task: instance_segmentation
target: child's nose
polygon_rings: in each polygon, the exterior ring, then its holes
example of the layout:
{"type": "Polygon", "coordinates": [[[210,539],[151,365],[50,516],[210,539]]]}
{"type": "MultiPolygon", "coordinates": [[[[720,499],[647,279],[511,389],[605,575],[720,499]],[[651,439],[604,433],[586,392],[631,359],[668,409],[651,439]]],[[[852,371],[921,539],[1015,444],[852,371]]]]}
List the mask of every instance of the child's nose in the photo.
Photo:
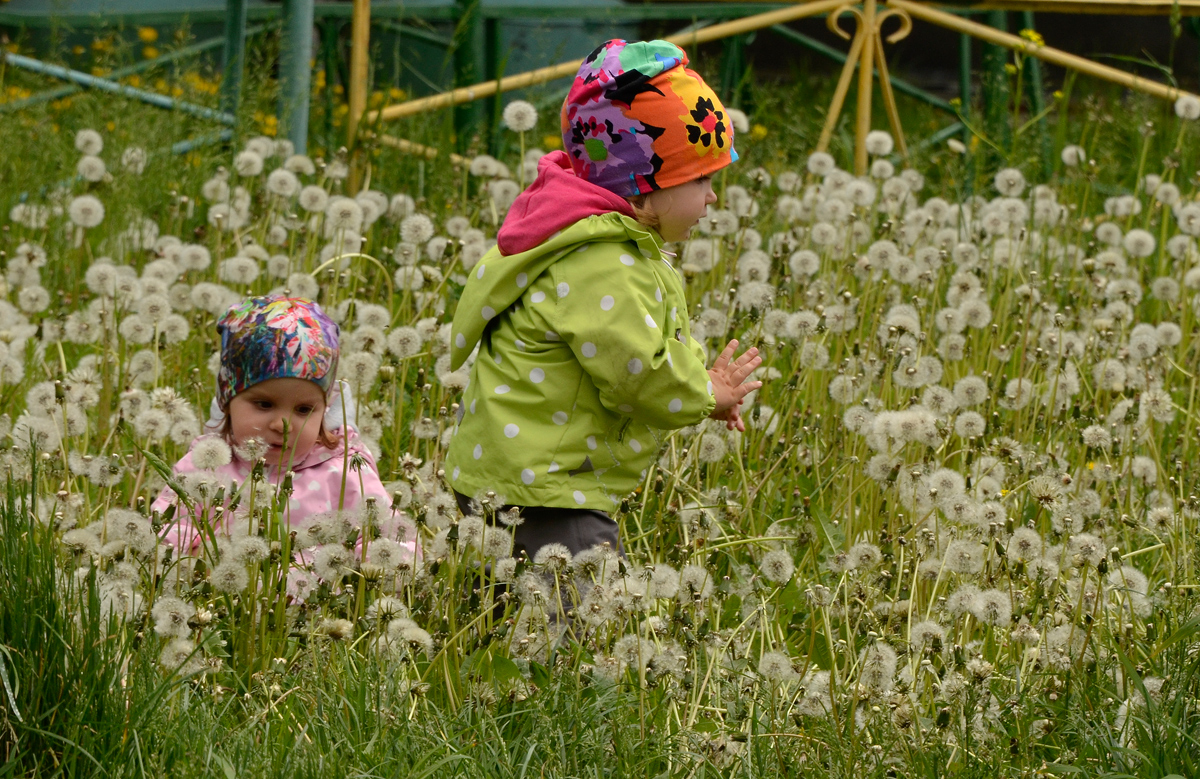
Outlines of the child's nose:
{"type": "Polygon", "coordinates": [[[711,205],[716,203],[718,199],[717,194],[710,188],[707,192],[705,197],[705,201],[706,205],[711,205]]]}

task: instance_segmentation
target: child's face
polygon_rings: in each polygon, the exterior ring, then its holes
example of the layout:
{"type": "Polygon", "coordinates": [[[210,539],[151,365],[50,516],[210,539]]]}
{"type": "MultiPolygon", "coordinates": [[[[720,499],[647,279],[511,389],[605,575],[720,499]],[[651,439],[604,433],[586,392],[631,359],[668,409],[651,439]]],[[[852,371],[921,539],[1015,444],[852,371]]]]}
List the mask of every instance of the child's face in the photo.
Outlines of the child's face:
{"type": "Polygon", "coordinates": [[[271,465],[298,463],[306,457],[319,436],[326,407],[324,392],[314,382],[297,378],[277,378],[261,382],[241,392],[230,401],[229,410],[232,436],[235,444],[240,444],[252,437],[260,437],[270,446],[264,458],[271,465]]]}
{"type": "Polygon", "coordinates": [[[685,183],[655,191],[647,195],[646,205],[659,219],[659,233],[665,241],[681,241],[686,239],[692,227],[701,219],[707,215],[707,206],[716,202],[717,197],[713,190],[711,177],[704,176],[685,183]]]}

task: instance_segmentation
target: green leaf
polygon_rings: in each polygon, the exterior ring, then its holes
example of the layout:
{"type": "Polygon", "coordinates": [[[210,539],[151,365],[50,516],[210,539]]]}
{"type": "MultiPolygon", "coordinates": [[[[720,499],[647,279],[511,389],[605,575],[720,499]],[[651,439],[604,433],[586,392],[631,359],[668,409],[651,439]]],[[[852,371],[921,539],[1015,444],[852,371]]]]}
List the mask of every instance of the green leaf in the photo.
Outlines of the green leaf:
{"type": "Polygon", "coordinates": [[[496,655],[492,657],[492,665],[491,670],[494,681],[508,681],[520,678],[521,674],[517,665],[510,659],[502,655],[496,655]]]}
{"type": "Polygon", "coordinates": [[[194,509],[194,505],[180,482],[176,479],[172,467],[154,453],[140,446],[134,438],[123,426],[121,429],[123,437],[143,456],[150,465],[164,480],[180,499],[190,512],[194,509]]]}
{"type": "Polygon", "coordinates": [[[6,697],[10,707],[19,722],[25,722],[17,705],[16,696],[8,671],[8,664],[12,662],[8,647],[0,645],[0,682],[2,682],[6,697]]]}
{"type": "Polygon", "coordinates": [[[531,681],[540,688],[546,688],[551,684],[552,678],[549,669],[545,666],[539,663],[531,662],[529,666],[531,681]]]}

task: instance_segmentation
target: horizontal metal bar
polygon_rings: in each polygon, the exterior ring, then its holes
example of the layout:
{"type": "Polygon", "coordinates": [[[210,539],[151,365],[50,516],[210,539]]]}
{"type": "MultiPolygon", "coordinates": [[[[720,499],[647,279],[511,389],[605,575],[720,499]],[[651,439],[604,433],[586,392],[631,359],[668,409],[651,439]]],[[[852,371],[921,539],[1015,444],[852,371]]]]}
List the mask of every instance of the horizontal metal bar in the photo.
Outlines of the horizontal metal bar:
{"type": "MultiPolygon", "coordinates": [[[[366,114],[365,121],[373,123],[380,119],[391,120],[424,112],[459,105],[501,93],[540,84],[574,75],[580,66],[581,60],[576,59],[515,75],[458,88],[432,96],[389,106],[366,114]]],[[[810,2],[790,4],[771,12],[745,17],[667,38],[668,42],[693,48],[703,43],[749,32],[801,18],[822,15],[839,7],[846,0],[811,0],[810,2]]]]}
{"type": "MultiPolygon", "coordinates": [[[[1200,0],[1180,0],[1176,3],[1169,0],[986,0],[982,2],[971,3],[968,8],[975,11],[1001,10],[1028,11],[1051,13],[1101,15],[1130,15],[1139,16],[1170,15],[1176,8],[1182,16],[1200,16],[1200,0]]],[[[947,3],[943,7],[958,11],[958,3],[947,3]]]]}
{"type": "MultiPolygon", "coordinates": [[[[380,143],[403,152],[428,159],[436,159],[442,151],[436,148],[385,134],[381,134],[376,137],[380,143]]],[[[450,152],[447,157],[453,165],[464,165],[469,161],[463,156],[450,152]]]]}
{"type": "Polygon", "coordinates": [[[445,48],[450,48],[454,45],[450,38],[422,29],[401,23],[388,20],[380,20],[375,23],[383,30],[396,33],[403,37],[412,38],[445,48]]]}
{"type": "MultiPolygon", "coordinates": [[[[113,70],[104,77],[110,80],[114,80],[146,71],[220,47],[224,44],[224,37],[208,39],[208,40],[168,52],[156,58],[113,70]]],[[[9,113],[46,102],[60,99],[79,92],[83,88],[75,83],[41,92],[18,101],[0,104],[0,113],[9,113]]],[[[260,25],[246,30],[247,37],[269,29],[269,25],[260,25]]]]}
{"type": "Polygon", "coordinates": [[[199,147],[227,141],[233,139],[233,131],[230,129],[224,129],[219,132],[175,143],[171,146],[170,150],[172,154],[179,155],[185,154],[199,147]]]}
{"type": "Polygon", "coordinates": [[[1049,46],[1041,45],[983,24],[979,24],[919,3],[910,2],[906,0],[887,0],[887,7],[906,11],[912,17],[992,43],[1002,46],[1060,67],[1073,70],[1160,98],[1173,101],[1184,95],[1200,99],[1197,95],[1178,88],[1147,79],[1136,74],[1119,70],[1049,46]]]}
{"type": "Polygon", "coordinates": [[[45,63],[35,59],[6,52],[5,59],[9,65],[76,83],[86,87],[121,95],[169,110],[175,110],[229,125],[235,124],[236,120],[233,115],[171,98],[160,94],[123,85],[116,82],[64,67],[45,63]]]}
{"type": "MultiPolygon", "coordinates": [[[[566,6],[558,4],[512,2],[501,5],[487,5],[480,8],[483,18],[506,19],[531,18],[613,21],[672,20],[700,18],[735,18],[798,5],[793,2],[685,2],[566,6]]],[[[176,24],[185,17],[192,23],[224,21],[225,9],[206,3],[177,2],[172,10],[157,9],[138,12],[114,13],[55,13],[0,10],[0,25],[35,27],[49,27],[56,24],[78,28],[109,27],[122,24],[151,26],[176,24]]],[[[448,3],[395,0],[372,0],[371,10],[373,20],[412,18],[452,21],[455,17],[455,8],[448,3]]],[[[350,18],[353,6],[349,3],[319,2],[314,5],[315,19],[350,18]]],[[[248,7],[248,18],[255,21],[279,18],[279,5],[255,5],[248,7]]]]}
{"type": "Polygon", "coordinates": [[[915,147],[914,151],[923,149],[940,143],[950,138],[961,134],[965,127],[962,122],[955,122],[924,139],[915,147]]]}
{"type": "MultiPolygon", "coordinates": [[[[782,37],[789,39],[840,63],[845,63],[847,58],[846,54],[819,41],[783,25],[775,25],[769,29],[782,37]]],[[[893,76],[889,79],[893,87],[897,91],[911,96],[949,113],[957,115],[958,111],[948,102],[904,80],[893,76]]],[[[874,75],[877,81],[880,73],[875,68],[874,75]]]]}

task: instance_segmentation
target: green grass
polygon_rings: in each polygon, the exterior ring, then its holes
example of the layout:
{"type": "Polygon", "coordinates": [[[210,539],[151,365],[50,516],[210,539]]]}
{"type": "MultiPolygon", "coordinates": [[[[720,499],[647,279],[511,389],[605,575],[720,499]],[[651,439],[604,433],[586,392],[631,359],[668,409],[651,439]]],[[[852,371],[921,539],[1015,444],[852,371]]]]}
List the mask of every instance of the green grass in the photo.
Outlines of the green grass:
{"type": "MultiPolygon", "coordinates": [[[[7,478],[0,514],[0,745],[1,776],[493,776],[1172,777],[1198,774],[1200,662],[1196,459],[1200,427],[1195,250],[1166,251],[1186,226],[1146,188],[1146,173],[1179,186],[1184,203],[1195,201],[1196,125],[1178,120],[1169,106],[1076,82],[1045,119],[1054,155],[1044,159],[1037,124],[1009,135],[983,125],[977,105],[963,117],[980,134],[964,154],[918,141],[951,119],[902,99],[921,191],[895,208],[832,206],[831,181],[799,206],[776,186],[781,173],[799,174],[798,198],[822,180],[804,169],[822,123],[829,82],[800,74],[784,85],[748,84],[749,131],[738,137],[743,160],[718,178],[723,207],[746,207],[715,235],[709,222],[682,254],[692,318],[710,351],[732,336],[762,345],[768,375],[739,437],[702,425],[669,438],[659,468],[618,513],[632,569],[566,575],[521,564],[546,592],[601,590],[605,620],[573,620],[566,638],[545,642],[544,603],[523,579],[510,597],[464,522],[437,513],[443,444],[413,431],[423,417],[444,432],[457,395],[437,359],[443,346],[432,332],[415,356],[379,350],[379,371],[360,390],[383,473],[420,531],[426,558],[416,579],[356,566],[325,583],[302,605],[284,597],[290,543],[271,489],[243,494],[239,507],[260,513],[280,553],[244,566],[260,591],[221,592],[204,574],[230,551],[210,549],[196,571],[128,542],[81,543],[78,531],[146,507],[191,435],[163,436],[120,399],[123,391],[176,391],[197,422],[211,399],[215,311],[176,302],[188,337],[140,336],[123,326],[157,282],[143,271],[172,247],[136,248],[123,236],[134,217],[211,252],[212,266],[179,271],[176,284],[221,284],[235,297],[284,284],[263,261],[253,283],[221,279],[220,263],[251,241],[287,258],[288,283],[312,283],[353,342],[364,304],[384,305],[391,329],[452,316],[472,242],[454,241],[443,258],[419,260],[431,279],[419,295],[398,287],[389,298],[403,219],[385,216],[363,231],[366,258],[330,271],[323,216],[269,194],[264,176],[285,161],[268,155],[262,175],[229,176],[246,190],[247,223],[229,231],[209,220],[205,186],[259,129],[274,102],[269,43],[254,51],[238,143],[152,157],[140,176],[120,169],[125,146],[157,150],[212,129],[200,122],[89,94],[0,119],[0,202],[54,207],[91,193],[107,208],[102,224],[83,233],[51,209],[43,226],[5,222],[0,242],[6,264],[0,368],[0,472],[7,478]],[[976,420],[946,412],[924,427],[925,441],[897,437],[889,451],[842,419],[851,405],[909,420],[938,403],[924,386],[910,386],[921,358],[938,357],[938,384],[948,391],[972,375],[986,384],[976,420]],[[174,595],[199,610],[183,630],[195,655],[168,664],[153,605],[174,595]],[[706,575],[696,593],[639,597],[641,565],[706,575]],[[99,129],[111,181],[75,180],[76,130],[99,129]],[[117,295],[88,287],[85,273],[103,257],[131,267],[141,286],[117,295]],[[984,211],[1037,205],[1048,191],[1064,209],[986,231],[984,211]],[[958,335],[939,311],[962,304],[970,281],[991,313],[958,335]],[[1020,203],[996,203],[995,172],[1010,165],[1025,172],[1020,203]],[[73,419],[70,434],[31,449],[24,424],[55,426],[54,413],[73,419]],[[418,632],[371,615],[392,592],[418,632]],[[915,278],[886,258],[886,240],[923,264],[915,278]],[[972,224],[938,223],[945,209],[935,198],[972,208],[972,224]],[[1067,168],[1057,154],[1067,143],[1081,144],[1094,164],[1067,168]],[[1154,240],[1149,254],[1120,247],[1121,237],[1141,228],[1154,240]],[[1014,380],[1028,380],[1036,395],[1025,405],[1004,395],[1014,380]],[[1141,211],[1105,214],[1106,199],[1127,194],[1141,211]],[[771,285],[772,306],[747,304],[758,278],[771,285]],[[1009,551],[1018,532],[1035,532],[1037,554],[1009,551]],[[75,337],[65,323],[91,316],[97,339],[75,337]],[[116,454],[120,468],[112,477],[82,459],[116,454]],[[1144,325],[1173,324],[1149,353],[1144,325]],[[29,272],[26,242],[45,249],[46,264],[29,272]],[[846,403],[830,395],[835,380],[856,382],[846,403]],[[1121,383],[1096,373],[1107,359],[1121,364],[1121,383]],[[1085,445],[1085,429],[1107,429],[1110,443],[1085,445]],[[836,305],[851,305],[855,322],[839,327],[836,305]],[[969,241],[982,251],[978,264],[954,246],[969,241]],[[792,257],[812,249],[816,270],[792,257]],[[695,257],[706,240],[712,267],[695,257]]],[[[492,178],[366,145],[372,190],[410,195],[442,236],[456,215],[494,236],[492,178]]],[[[399,123],[396,134],[450,151],[448,113],[399,123]]],[[[475,139],[471,154],[490,148],[515,172],[522,138],[475,139]]],[[[212,103],[208,81],[178,73],[190,99],[212,103]]],[[[555,109],[546,106],[525,147],[556,131],[555,109]]],[[[853,141],[844,117],[831,151],[848,164],[853,141]]],[[[324,170],[300,178],[338,195],[346,186],[324,170]]],[[[0,86],[40,82],[7,70],[0,86]]],[[[1029,119],[1026,108],[1010,107],[1014,128],[1029,119]]],[[[207,510],[222,500],[194,491],[207,510]]],[[[337,149],[313,149],[331,164],[337,149]]]]}

